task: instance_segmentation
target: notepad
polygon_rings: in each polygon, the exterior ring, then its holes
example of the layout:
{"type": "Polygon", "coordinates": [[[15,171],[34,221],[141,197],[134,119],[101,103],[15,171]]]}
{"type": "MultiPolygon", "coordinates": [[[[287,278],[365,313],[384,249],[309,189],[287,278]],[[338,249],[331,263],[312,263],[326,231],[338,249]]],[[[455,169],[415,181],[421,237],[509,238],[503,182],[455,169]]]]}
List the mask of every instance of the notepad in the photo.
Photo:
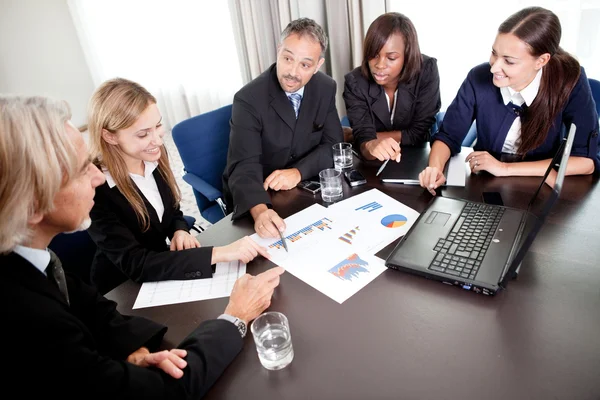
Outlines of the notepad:
{"type": "MultiPolygon", "coordinates": [[[[412,185],[419,185],[419,174],[428,166],[429,152],[420,148],[418,149],[407,148],[402,150],[402,155],[400,163],[391,160],[383,171],[380,176],[381,181],[385,183],[392,183],[412,185]]],[[[471,172],[465,162],[465,158],[474,150],[470,147],[462,147],[461,152],[450,158],[445,167],[444,172],[446,179],[445,186],[453,186],[464,187],[466,184],[466,176],[471,172]]]]}

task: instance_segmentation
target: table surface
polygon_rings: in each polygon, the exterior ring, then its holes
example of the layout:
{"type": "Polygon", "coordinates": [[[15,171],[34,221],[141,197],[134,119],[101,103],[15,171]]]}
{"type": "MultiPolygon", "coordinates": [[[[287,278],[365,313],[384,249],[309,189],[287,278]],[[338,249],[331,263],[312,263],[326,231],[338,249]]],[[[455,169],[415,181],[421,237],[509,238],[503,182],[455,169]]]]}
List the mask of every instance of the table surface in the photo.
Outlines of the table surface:
{"type": "MultiPolygon", "coordinates": [[[[281,371],[268,371],[260,365],[251,334],[246,336],[244,349],[207,394],[206,399],[452,399],[475,398],[500,399],[600,399],[600,233],[598,229],[600,198],[596,178],[589,176],[567,177],[561,195],[523,262],[519,277],[494,297],[488,297],[394,270],[388,270],[341,305],[287,272],[282,277],[280,286],[276,289],[270,310],[283,312],[289,319],[295,355],[293,362],[281,371]]],[[[132,310],[140,285],[129,281],[108,293],[107,297],[118,302],[121,313],[148,317],[169,327],[164,345],[173,348],[203,320],[214,318],[224,310],[229,299],[225,298],[132,310]]],[[[499,191],[506,206],[525,208],[541,178],[527,177],[496,178],[486,173],[468,176],[466,188],[444,188],[441,195],[480,201],[482,191],[499,191]]],[[[355,159],[355,166],[367,177],[367,184],[352,189],[344,182],[344,198],[376,187],[420,213],[432,197],[420,187],[397,184],[383,184],[375,176],[380,162],[361,162],[355,159]]],[[[233,221],[226,217],[200,235],[202,245],[223,245],[253,232],[251,220],[233,221]]],[[[272,194],[273,206],[283,218],[317,202],[323,205],[321,198],[297,189],[272,194]]],[[[257,274],[274,265],[261,257],[248,265],[248,273],[257,274]]]]}

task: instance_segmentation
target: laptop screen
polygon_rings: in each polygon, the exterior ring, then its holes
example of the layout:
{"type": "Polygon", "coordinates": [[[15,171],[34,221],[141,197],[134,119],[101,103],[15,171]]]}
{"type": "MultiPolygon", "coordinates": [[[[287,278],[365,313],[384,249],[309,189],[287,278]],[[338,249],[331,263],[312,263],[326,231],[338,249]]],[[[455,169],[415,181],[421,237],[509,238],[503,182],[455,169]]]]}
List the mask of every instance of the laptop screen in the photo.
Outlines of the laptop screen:
{"type": "Polygon", "coordinates": [[[560,194],[563,184],[567,166],[571,151],[572,145],[575,135],[576,125],[572,123],[567,137],[562,139],[558,150],[549,165],[538,188],[529,203],[528,212],[538,216],[532,227],[520,241],[520,246],[507,271],[503,276],[500,286],[505,287],[507,282],[512,276],[521,263],[550,211],[560,194]],[[550,173],[553,169],[557,171],[556,180],[551,192],[545,201],[536,201],[540,196],[541,188],[546,185],[546,180],[550,173]]]}

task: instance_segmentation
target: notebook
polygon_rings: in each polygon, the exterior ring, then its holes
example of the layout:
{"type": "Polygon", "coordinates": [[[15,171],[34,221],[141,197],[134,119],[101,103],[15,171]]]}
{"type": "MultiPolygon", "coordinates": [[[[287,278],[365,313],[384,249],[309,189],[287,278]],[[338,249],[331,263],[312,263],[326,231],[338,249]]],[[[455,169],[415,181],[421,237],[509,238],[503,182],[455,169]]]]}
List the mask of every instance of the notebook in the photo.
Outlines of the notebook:
{"type": "Polygon", "coordinates": [[[388,268],[404,271],[436,280],[484,295],[494,295],[501,289],[505,288],[509,279],[514,276],[519,266],[560,194],[576,128],[572,123],[567,138],[563,139],[540,184],[530,200],[527,210],[475,202],[459,199],[436,196],[411,227],[387,258],[385,263],[388,268]],[[542,187],[547,192],[545,181],[553,167],[558,171],[554,187],[544,200],[539,199],[542,187]]]}
{"type": "MultiPolygon", "coordinates": [[[[402,157],[400,163],[390,160],[380,175],[381,181],[385,183],[393,183],[413,185],[419,185],[419,174],[428,166],[429,154],[429,146],[426,151],[422,148],[403,147],[402,150],[402,157]]],[[[444,172],[446,179],[445,186],[455,186],[464,187],[466,183],[466,176],[469,172],[465,160],[466,156],[474,150],[469,147],[463,147],[460,153],[450,158],[445,167],[444,172]]]]}

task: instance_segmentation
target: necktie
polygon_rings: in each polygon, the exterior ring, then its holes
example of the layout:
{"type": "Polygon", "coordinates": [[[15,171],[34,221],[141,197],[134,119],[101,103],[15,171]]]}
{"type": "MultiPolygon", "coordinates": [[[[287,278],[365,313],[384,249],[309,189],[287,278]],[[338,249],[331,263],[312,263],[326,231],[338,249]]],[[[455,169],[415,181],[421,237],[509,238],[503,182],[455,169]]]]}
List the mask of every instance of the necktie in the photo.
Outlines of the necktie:
{"type": "Polygon", "coordinates": [[[524,102],[522,105],[518,105],[514,104],[512,101],[508,103],[508,105],[518,117],[524,116],[523,115],[527,109],[527,106],[524,102]]]}
{"type": "Polygon", "coordinates": [[[296,119],[298,118],[298,114],[300,105],[302,98],[303,97],[299,94],[297,93],[293,93],[289,95],[289,99],[293,106],[296,117],[296,119]]]}
{"type": "Polygon", "coordinates": [[[47,275],[49,280],[58,286],[58,288],[68,304],[70,305],[69,298],[65,276],[61,261],[57,256],[52,250],[48,249],[51,256],[49,264],[46,270],[47,275]]]}

